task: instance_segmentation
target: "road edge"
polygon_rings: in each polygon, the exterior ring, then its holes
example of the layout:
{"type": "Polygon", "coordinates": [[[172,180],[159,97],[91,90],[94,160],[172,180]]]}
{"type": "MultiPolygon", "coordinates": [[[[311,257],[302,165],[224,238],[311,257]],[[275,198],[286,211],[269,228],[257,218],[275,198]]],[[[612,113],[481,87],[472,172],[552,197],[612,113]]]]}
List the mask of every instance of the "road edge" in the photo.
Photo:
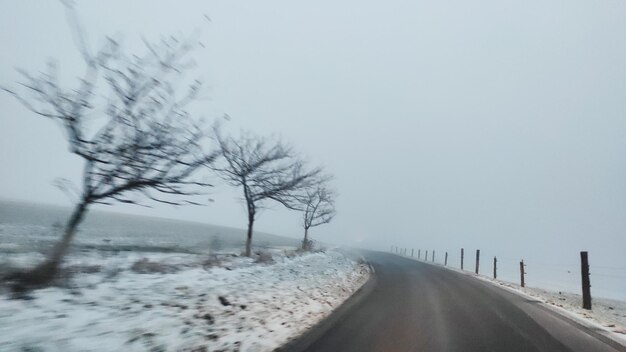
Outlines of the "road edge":
{"type": "Polygon", "coordinates": [[[612,347],[622,349],[626,348],[626,341],[622,340],[618,336],[614,336],[615,333],[606,329],[601,324],[587,320],[564,308],[554,306],[526,293],[511,287],[506,286],[504,282],[480,275],[478,275],[473,272],[426,261],[418,260],[414,258],[404,257],[422,263],[434,266],[460,274],[467,277],[471,277],[482,282],[490,284],[491,286],[499,288],[505,291],[536,302],[540,304],[540,307],[554,314],[554,316],[567,321],[579,327],[588,334],[612,347]]]}
{"type": "Polygon", "coordinates": [[[376,272],[372,265],[368,263],[370,271],[370,277],[362,286],[326,317],[304,332],[300,335],[290,340],[273,351],[288,352],[297,352],[304,351],[334,326],[340,322],[347,312],[348,312],[358,304],[373,291],[377,281],[376,272]]]}
{"type": "Polygon", "coordinates": [[[580,317],[573,312],[567,310],[567,309],[552,305],[526,293],[503,285],[498,282],[485,279],[475,275],[470,275],[479,280],[489,283],[493,286],[532,301],[539,303],[539,307],[546,311],[551,312],[555,317],[568,322],[578,327],[579,329],[584,331],[589,335],[616,349],[624,349],[626,352],[626,342],[621,340],[617,336],[613,336],[614,333],[605,329],[601,324],[590,321],[580,317]]]}

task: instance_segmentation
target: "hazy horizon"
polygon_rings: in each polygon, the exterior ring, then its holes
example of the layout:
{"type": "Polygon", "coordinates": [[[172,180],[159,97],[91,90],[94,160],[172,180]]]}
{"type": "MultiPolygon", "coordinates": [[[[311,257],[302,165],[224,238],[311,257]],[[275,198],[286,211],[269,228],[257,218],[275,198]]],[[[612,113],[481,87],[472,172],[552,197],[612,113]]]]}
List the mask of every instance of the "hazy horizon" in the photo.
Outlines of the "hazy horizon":
{"type": "MultiPolygon", "coordinates": [[[[150,219],[179,222],[202,225],[207,225],[232,229],[241,230],[242,237],[241,241],[243,244],[246,228],[245,223],[241,226],[229,226],[212,223],[200,220],[192,220],[182,219],[178,217],[169,217],[166,215],[162,215],[138,214],[130,213],[110,206],[108,207],[94,207],[94,209],[88,212],[86,220],[89,218],[89,213],[94,211],[101,214],[107,214],[115,216],[122,216],[137,217],[146,219],[150,219]]],[[[59,204],[26,200],[0,197],[0,205],[6,205],[6,203],[18,203],[26,205],[42,206],[47,207],[61,208],[69,212],[72,208],[72,204],[59,204]]],[[[278,235],[261,231],[255,231],[255,233],[261,233],[282,237],[286,237],[290,239],[300,239],[303,235],[299,232],[295,233],[278,235]]],[[[50,222],[49,226],[55,225],[50,222]]],[[[66,219],[58,219],[62,221],[66,219]]]]}
{"type": "MultiPolygon", "coordinates": [[[[392,246],[455,251],[462,247],[504,257],[576,263],[580,250],[589,250],[591,264],[626,267],[626,83],[626,2],[546,1],[511,2],[481,1],[481,6],[465,2],[360,1],[300,3],[278,0],[260,3],[246,2],[193,1],[181,3],[144,1],[88,3],[77,2],[76,7],[92,48],[103,42],[104,35],[117,35],[129,50],[142,52],[141,35],[153,40],[164,34],[187,34],[202,26],[201,40],[206,48],[196,53],[198,72],[210,87],[197,112],[211,120],[228,113],[232,130],[245,129],[264,135],[279,134],[315,164],[320,164],[335,175],[338,215],[332,223],[312,230],[313,240],[387,250],[392,246]]],[[[5,198],[70,206],[70,200],[51,184],[58,177],[78,181],[82,161],[69,153],[64,136],[57,124],[29,112],[8,94],[0,94],[2,127],[0,131],[0,193],[5,198]]],[[[11,87],[20,79],[15,67],[34,72],[44,69],[48,58],[57,58],[62,81],[68,84],[81,74],[81,64],[61,4],[55,1],[0,2],[0,40],[4,48],[0,63],[0,85],[11,87]]],[[[152,210],[120,204],[95,209],[192,221],[239,228],[246,224],[239,190],[226,186],[213,176],[216,186],[208,196],[216,200],[205,207],[173,207],[155,204],[152,210]]],[[[280,235],[300,233],[300,215],[275,206],[262,213],[254,227],[260,231],[280,235]]]]}

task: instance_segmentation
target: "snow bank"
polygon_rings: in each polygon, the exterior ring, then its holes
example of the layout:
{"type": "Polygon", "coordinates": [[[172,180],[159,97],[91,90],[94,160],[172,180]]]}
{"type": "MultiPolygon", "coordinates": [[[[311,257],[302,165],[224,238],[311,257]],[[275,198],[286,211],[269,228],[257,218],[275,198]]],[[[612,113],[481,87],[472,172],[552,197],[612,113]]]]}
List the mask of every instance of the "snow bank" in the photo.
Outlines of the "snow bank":
{"type": "Polygon", "coordinates": [[[69,287],[55,287],[35,291],[29,299],[11,299],[5,294],[0,296],[0,350],[7,351],[270,351],[302,333],[326,316],[367,281],[369,274],[367,266],[334,251],[296,256],[284,254],[273,257],[274,264],[259,264],[250,259],[230,255],[215,257],[208,261],[206,256],[156,253],[142,255],[131,253],[113,258],[70,258],[68,265],[77,267],[89,265],[91,270],[76,271],[69,287]]]}

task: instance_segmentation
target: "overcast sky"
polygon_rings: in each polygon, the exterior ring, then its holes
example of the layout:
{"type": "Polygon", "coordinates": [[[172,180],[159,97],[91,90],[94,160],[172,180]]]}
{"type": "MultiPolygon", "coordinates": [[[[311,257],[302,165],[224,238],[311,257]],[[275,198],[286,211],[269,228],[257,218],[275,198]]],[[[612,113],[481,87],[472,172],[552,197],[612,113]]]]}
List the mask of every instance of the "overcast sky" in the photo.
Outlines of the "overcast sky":
{"type": "MultiPolygon", "coordinates": [[[[202,25],[205,50],[198,52],[199,73],[209,85],[211,101],[203,101],[202,110],[210,119],[228,112],[232,125],[264,134],[277,133],[336,176],[338,216],[332,224],[313,230],[314,238],[386,249],[391,245],[426,248],[481,248],[540,256],[553,251],[595,250],[615,259],[626,251],[626,0],[425,1],[144,1],[82,1],[76,6],[93,48],[108,34],[119,34],[130,51],[141,52],[140,36],[155,39],[161,34],[188,33],[202,25]],[[210,25],[203,26],[203,13],[211,17],[210,25]]],[[[57,176],[76,180],[82,165],[78,158],[68,153],[63,133],[54,123],[28,112],[8,94],[0,94],[0,197],[69,205],[68,198],[51,184],[57,176]]],[[[81,73],[81,64],[61,5],[55,1],[0,1],[0,84],[12,85],[19,77],[13,68],[44,69],[47,57],[55,57],[67,82],[81,73]]],[[[174,208],[161,206],[151,209],[116,206],[108,210],[177,218],[238,227],[245,227],[243,206],[237,199],[240,192],[220,184],[213,191],[216,202],[204,208],[174,208]]],[[[258,222],[257,229],[284,235],[300,235],[298,215],[278,209],[264,211],[258,222]]]]}

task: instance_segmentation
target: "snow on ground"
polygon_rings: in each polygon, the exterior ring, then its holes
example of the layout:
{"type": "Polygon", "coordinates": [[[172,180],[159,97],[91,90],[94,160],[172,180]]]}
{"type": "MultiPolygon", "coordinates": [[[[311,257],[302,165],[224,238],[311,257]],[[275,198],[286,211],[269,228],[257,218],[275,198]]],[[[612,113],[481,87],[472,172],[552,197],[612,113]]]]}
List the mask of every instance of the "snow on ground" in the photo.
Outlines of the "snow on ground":
{"type": "MultiPolygon", "coordinates": [[[[475,277],[482,280],[514,292],[521,295],[532,298],[553,308],[554,311],[607,332],[610,337],[619,342],[626,345],[626,302],[617,300],[593,297],[592,291],[592,310],[587,310],[582,308],[582,295],[566,292],[555,292],[539,288],[529,287],[521,287],[520,285],[476,274],[470,271],[463,271],[457,268],[451,267],[444,268],[475,277]]],[[[423,261],[425,263],[445,267],[439,264],[423,261]]]]}
{"type": "Polygon", "coordinates": [[[487,277],[477,276],[481,279],[517,292],[523,295],[531,297],[552,307],[558,312],[576,319],[581,320],[610,333],[613,338],[626,344],[626,302],[609,299],[592,297],[592,310],[587,310],[582,308],[582,296],[578,294],[563,292],[555,292],[533,287],[522,287],[519,285],[492,279],[487,277]]]}
{"type": "Polygon", "coordinates": [[[326,316],[366,282],[369,276],[368,266],[336,251],[299,255],[283,251],[271,259],[267,256],[260,258],[263,263],[233,255],[224,255],[211,257],[189,254],[153,253],[123,253],[113,256],[72,256],[66,265],[76,272],[67,285],[34,291],[28,299],[11,299],[6,291],[0,294],[0,351],[270,351],[302,333],[326,316]]]}

